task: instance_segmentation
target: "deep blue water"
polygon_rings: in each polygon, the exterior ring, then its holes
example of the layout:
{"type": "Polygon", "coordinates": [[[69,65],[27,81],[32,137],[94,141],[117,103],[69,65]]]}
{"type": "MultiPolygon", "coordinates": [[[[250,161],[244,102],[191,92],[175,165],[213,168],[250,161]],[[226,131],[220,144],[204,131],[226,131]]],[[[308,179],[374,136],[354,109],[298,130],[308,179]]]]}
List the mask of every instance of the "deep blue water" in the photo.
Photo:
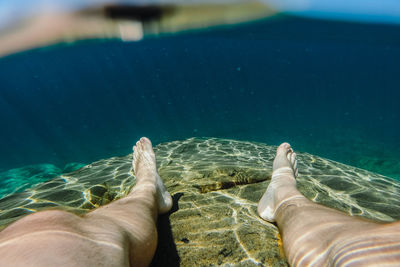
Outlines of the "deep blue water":
{"type": "Polygon", "coordinates": [[[400,26],[363,24],[305,19],[290,17],[280,17],[254,23],[151,38],[135,43],[126,43],[119,41],[89,41],[34,50],[0,59],[0,148],[0,171],[31,164],[52,163],[62,168],[68,162],[89,163],[97,159],[129,153],[134,142],[141,136],[148,136],[155,143],[197,136],[209,136],[258,141],[276,145],[287,140],[297,149],[395,177],[400,178],[400,106],[400,26]]]}

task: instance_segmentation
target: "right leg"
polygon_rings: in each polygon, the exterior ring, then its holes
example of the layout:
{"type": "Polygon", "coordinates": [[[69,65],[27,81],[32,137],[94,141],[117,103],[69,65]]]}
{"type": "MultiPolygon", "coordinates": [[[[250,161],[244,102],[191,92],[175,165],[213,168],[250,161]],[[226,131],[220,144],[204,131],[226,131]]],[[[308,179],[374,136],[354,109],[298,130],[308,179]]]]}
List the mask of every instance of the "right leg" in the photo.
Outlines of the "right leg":
{"type": "Polygon", "coordinates": [[[270,221],[276,221],[282,235],[284,249],[289,262],[293,266],[327,266],[331,265],[340,266],[350,265],[355,266],[379,265],[394,266],[400,262],[400,223],[381,224],[348,215],[330,208],[317,204],[308,200],[297,190],[295,176],[297,169],[296,157],[289,144],[285,143],[278,148],[274,162],[272,179],[270,184],[258,205],[258,212],[263,219],[270,221]]]}

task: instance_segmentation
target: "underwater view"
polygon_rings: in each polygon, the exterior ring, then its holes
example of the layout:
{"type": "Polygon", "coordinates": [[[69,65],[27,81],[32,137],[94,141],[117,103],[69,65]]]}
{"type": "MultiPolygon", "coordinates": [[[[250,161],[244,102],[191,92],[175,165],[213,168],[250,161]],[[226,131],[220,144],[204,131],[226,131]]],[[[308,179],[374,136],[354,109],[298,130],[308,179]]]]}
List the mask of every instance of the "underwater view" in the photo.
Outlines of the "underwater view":
{"type": "Polygon", "coordinates": [[[216,25],[148,35],[137,41],[128,41],[113,37],[55,43],[0,57],[0,198],[0,223],[2,227],[25,215],[39,210],[56,207],[82,214],[128,194],[136,181],[131,168],[132,148],[142,135],[148,137],[155,148],[158,170],[174,201],[169,217],[159,217],[160,241],[152,266],[210,266],[235,264],[250,266],[287,266],[277,227],[257,218],[256,206],[271,179],[272,165],[277,145],[289,142],[298,155],[299,175],[297,179],[299,191],[313,201],[349,214],[386,222],[400,220],[400,86],[400,23],[376,22],[307,16],[285,12],[234,24],[216,25]],[[208,218],[207,224],[198,222],[199,218],[208,218]],[[266,242],[256,241],[255,236],[262,236],[266,242]],[[271,246],[264,252],[265,242],[271,246]],[[230,204],[225,209],[220,204],[230,204]],[[234,230],[227,230],[234,223],[234,230]]]}
{"type": "Polygon", "coordinates": [[[17,179],[30,169],[47,177],[69,169],[70,164],[87,164],[99,159],[130,153],[132,145],[140,136],[148,136],[154,144],[193,137],[218,137],[261,142],[276,145],[287,140],[297,149],[395,178],[400,179],[400,129],[399,118],[400,114],[398,85],[400,49],[399,26],[326,21],[284,16],[236,26],[228,26],[146,39],[140,42],[127,43],[116,40],[106,41],[88,41],[42,48],[6,57],[0,60],[1,108],[1,120],[3,127],[1,133],[2,151],[0,165],[3,181],[14,174],[17,179]],[[28,170],[8,170],[28,166],[28,170]]]}

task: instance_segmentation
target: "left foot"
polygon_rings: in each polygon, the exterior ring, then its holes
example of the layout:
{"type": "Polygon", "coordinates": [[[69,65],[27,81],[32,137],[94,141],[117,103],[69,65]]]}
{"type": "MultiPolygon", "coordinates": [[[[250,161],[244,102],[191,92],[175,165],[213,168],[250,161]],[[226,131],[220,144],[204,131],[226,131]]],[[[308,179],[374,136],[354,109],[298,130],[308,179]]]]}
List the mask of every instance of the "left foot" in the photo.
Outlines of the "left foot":
{"type": "Polygon", "coordinates": [[[142,137],[136,144],[133,148],[134,151],[133,156],[133,160],[132,164],[136,177],[138,183],[146,182],[146,181],[156,185],[158,206],[159,210],[161,214],[168,212],[172,207],[173,202],[171,197],[165,186],[162,181],[157,171],[155,154],[154,153],[151,142],[148,138],[142,137]]]}

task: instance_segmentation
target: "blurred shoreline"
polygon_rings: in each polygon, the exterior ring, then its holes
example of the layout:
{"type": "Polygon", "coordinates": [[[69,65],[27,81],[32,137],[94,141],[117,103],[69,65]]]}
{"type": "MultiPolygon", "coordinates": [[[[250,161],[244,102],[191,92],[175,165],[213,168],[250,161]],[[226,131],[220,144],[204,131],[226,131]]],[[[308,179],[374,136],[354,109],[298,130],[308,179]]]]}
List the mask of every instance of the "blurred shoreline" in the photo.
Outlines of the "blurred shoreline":
{"type": "Polygon", "coordinates": [[[116,38],[125,41],[140,41],[146,36],[197,29],[207,28],[212,26],[236,24],[238,23],[252,21],[274,15],[275,13],[271,8],[257,1],[244,2],[225,4],[204,4],[198,3],[182,5],[165,4],[161,5],[122,5],[110,4],[87,7],[77,10],[63,10],[47,11],[20,19],[8,27],[0,31],[0,57],[34,48],[56,44],[62,42],[68,43],[79,40],[92,39],[111,39],[116,38]]]}

